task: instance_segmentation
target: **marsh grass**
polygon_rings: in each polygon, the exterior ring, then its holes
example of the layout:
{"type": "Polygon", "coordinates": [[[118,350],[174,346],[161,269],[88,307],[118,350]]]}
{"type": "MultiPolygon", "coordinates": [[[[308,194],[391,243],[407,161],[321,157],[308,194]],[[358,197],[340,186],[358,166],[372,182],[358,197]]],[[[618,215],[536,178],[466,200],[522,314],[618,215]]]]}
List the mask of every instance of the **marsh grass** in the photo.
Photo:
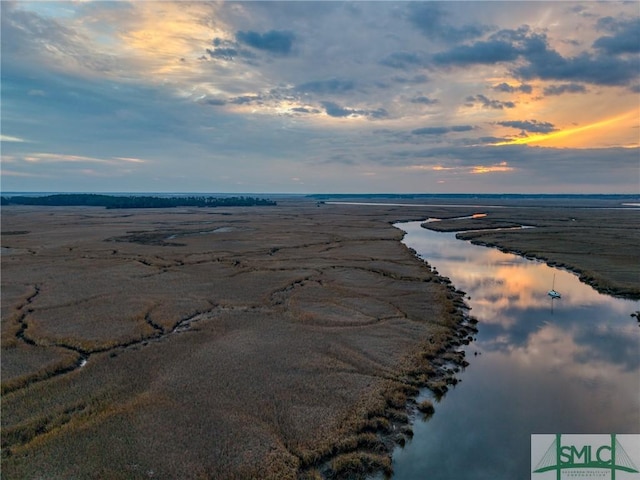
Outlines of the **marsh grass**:
{"type": "Polygon", "coordinates": [[[418,404],[417,407],[418,410],[422,415],[425,420],[430,418],[435,413],[435,409],[433,403],[429,400],[424,400],[418,404]]]}
{"type": "Polygon", "coordinates": [[[2,414],[3,478],[32,478],[40,475],[62,478],[148,478],[150,469],[157,478],[281,479],[356,478],[375,471],[390,472],[390,452],[412,434],[409,406],[423,386],[444,394],[454,383],[456,368],[464,368],[464,357],[458,350],[475,332],[464,311],[463,292],[459,292],[399,242],[403,234],[390,226],[396,220],[429,213],[377,207],[372,210],[318,207],[312,202],[258,211],[252,209],[168,212],[119,212],[81,209],[3,208],[2,231],[29,232],[11,237],[12,253],[2,258],[2,342],[3,378],[2,414]],[[76,361],[81,351],[88,357],[87,366],[65,373],[60,370],[76,361]],[[166,232],[192,232],[179,238],[180,246],[166,244],[166,232]],[[234,230],[196,235],[231,225],[234,230]],[[136,230],[154,241],[142,244],[136,230]]]}
{"type": "Polygon", "coordinates": [[[45,348],[22,344],[18,344],[2,351],[2,378],[1,389],[2,395],[25,387],[34,382],[42,381],[55,376],[63,372],[69,371],[77,366],[82,358],[78,353],[63,348],[57,347],[45,348]]]}
{"type": "Polygon", "coordinates": [[[331,479],[363,479],[369,474],[381,471],[388,475],[392,474],[391,460],[389,456],[372,454],[368,452],[354,452],[341,455],[330,462],[330,470],[326,476],[331,479]]]}
{"type": "MultiPolygon", "coordinates": [[[[553,210],[543,209],[510,210],[507,215],[516,219],[523,224],[537,227],[532,229],[518,230],[461,232],[458,237],[480,244],[497,247],[505,251],[545,261],[551,265],[565,268],[576,272],[582,281],[605,293],[635,299],[640,299],[639,273],[637,260],[640,253],[640,231],[632,226],[640,224],[640,213],[636,211],[585,209],[558,209],[553,210]]],[[[474,222],[475,227],[493,228],[505,213],[494,212],[480,222],[474,222]]],[[[430,223],[429,228],[443,228],[430,223]]],[[[456,222],[449,222],[451,228],[455,228],[456,222]]]]}

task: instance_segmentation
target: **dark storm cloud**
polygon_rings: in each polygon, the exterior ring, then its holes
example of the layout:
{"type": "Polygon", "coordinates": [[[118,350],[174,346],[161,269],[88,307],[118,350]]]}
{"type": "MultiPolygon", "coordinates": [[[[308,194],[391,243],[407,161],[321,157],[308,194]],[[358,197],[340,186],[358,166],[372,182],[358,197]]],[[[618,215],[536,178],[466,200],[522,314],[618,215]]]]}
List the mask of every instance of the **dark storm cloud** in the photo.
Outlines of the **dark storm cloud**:
{"type": "Polygon", "coordinates": [[[505,121],[497,122],[497,124],[508,127],[519,129],[527,132],[540,133],[548,133],[556,130],[555,126],[549,122],[539,122],[536,120],[527,120],[523,121],[505,121]]]}
{"type": "Polygon", "coordinates": [[[605,53],[615,55],[629,53],[636,53],[640,52],[640,18],[630,19],[615,19],[611,17],[606,17],[598,20],[597,27],[601,30],[605,30],[613,33],[613,35],[600,37],[593,43],[593,47],[605,53]]]}
{"type": "Polygon", "coordinates": [[[446,3],[434,2],[413,2],[408,5],[407,14],[407,18],[426,38],[448,42],[457,42],[464,41],[479,37],[488,31],[489,27],[481,25],[475,25],[469,24],[458,27],[454,26],[447,22],[448,14],[443,7],[446,3]]]}
{"type": "Polygon", "coordinates": [[[352,91],[355,87],[355,83],[350,80],[330,79],[332,80],[313,81],[302,84],[295,87],[296,91],[304,93],[327,94],[340,94],[352,91]]]}
{"type": "Polygon", "coordinates": [[[451,132],[461,132],[473,130],[473,126],[469,125],[459,125],[447,127],[448,126],[426,127],[412,130],[411,134],[418,135],[440,135],[451,132]]]}
{"type": "Polygon", "coordinates": [[[530,94],[532,91],[532,86],[528,84],[522,84],[518,86],[512,86],[508,84],[503,82],[503,83],[492,86],[495,91],[507,93],[513,93],[520,92],[530,94]]]}
{"type": "Polygon", "coordinates": [[[440,102],[436,99],[431,99],[425,96],[418,96],[413,98],[409,101],[412,103],[418,104],[431,105],[439,103],[440,102]]]}
{"type": "Polygon", "coordinates": [[[292,48],[295,37],[294,33],[289,31],[272,30],[262,34],[254,31],[238,31],[236,34],[237,41],[257,49],[266,51],[280,55],[287,55],[291,53],[292,48]]]}
{"type": "Polygon", "coordinates": [[[489,98],[481,94],[474,96],[469,96],[465,99],[467,106],[472,106],[478,103],[484,108],[497,109],[501,110],[505,108],[515,108],[515,103],[510,101],[501,101],[489,98]]]}
{"type": "Polygon", "coordinates": [[[544,95],[550,96],[555,95],[560,95],[566,93],[584,93],[588,90],[582,85],[574,83],[567,83],[569,84],[551,85],[544,88],[544,95]]]}

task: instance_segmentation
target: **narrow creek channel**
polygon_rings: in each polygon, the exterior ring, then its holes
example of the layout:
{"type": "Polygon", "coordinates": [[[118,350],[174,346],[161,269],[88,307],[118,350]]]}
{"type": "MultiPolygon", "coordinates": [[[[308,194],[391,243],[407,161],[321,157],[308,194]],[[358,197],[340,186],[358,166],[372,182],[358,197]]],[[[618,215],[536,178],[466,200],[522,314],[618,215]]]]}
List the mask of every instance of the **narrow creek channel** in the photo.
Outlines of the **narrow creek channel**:
{"type": "Polygon", "coordinates": [[[435,415],[427,421],[416,419],[413,438],[404,448],[398,447],[393,455],[394,480],[470,480],[531,479],[531,434],[568,433],[640,433],[640,328],[631,313],[640,310],[640,302],[620,299],[600,294],[569,272],[552,268],[542,263],[456,239],[454,233],[435,232],[421,227],[421,221],[394,224],[406,233],[403,241],[442,275],[449,277],[455,287],[467,293],[471,314],[479,320],[477,339],[465,349],[470,366],[458,376],[462,381],[435,405],[435,415]],[[553,300],[547,294],[555,277],[555,288],[563,297],[553,300]]]}

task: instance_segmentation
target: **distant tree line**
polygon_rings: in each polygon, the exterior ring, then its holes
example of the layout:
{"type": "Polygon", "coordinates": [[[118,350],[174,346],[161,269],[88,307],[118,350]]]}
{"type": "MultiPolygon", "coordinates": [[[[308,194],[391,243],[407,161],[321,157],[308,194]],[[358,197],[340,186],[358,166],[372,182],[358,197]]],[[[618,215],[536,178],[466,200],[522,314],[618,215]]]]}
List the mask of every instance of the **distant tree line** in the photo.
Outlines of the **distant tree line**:
{"type": "Polygon", "coordinates": [[[0,196],[0,205],[7,205],[67,206],[97,206],[109,209],[130,208],[159,208],[182,207],[217,207],[240,206],[274,206],[276,202],[266,199],[242,196],[238,197],[221,197],[199,196],[177,197],[137,196],[123,196],[92,194],[56,194],[45,196],[0,196]]]}

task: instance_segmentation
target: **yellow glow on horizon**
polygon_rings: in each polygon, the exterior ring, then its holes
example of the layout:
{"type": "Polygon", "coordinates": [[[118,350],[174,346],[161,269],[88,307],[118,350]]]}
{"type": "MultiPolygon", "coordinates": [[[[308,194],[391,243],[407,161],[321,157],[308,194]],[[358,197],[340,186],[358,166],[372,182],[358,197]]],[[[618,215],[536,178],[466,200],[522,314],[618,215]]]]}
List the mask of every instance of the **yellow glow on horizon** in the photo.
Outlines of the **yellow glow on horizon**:
{"type": "Polygon", "coordinates": [[[411,165],[404,168],[410,170],[424,170],[440,172],[446,172],[451,171],[456,172],[476,174],[483,174],[501,172],[509,172],[514,170],[514,168],[509,166],[506,161],[504,161],[497,164],[489,165],[462,166],[456,167],[447,167],[440,165],[411,165]]]}
{"type": "Polygon", "coordinates": [[[476,166],[472,167],[471,172],[473,174],[482,174],[498,172],[504,172],[513,171],[513,168],[508,166],[506,160],[496,165],[485,166],[481,165],[476,166]]]}
{"type": "MultiPolygon", "coordinates": [[[[493,144],[493,146],[514,145],[520,145],[533,143],[537,143],[562,139],[584,132],[606,127],[610,127],[634,116],[637,120],[639,113],[637,109],[617,116],[578,127],[566,129],[546,134],[537,134],[493,144]]],[[[569,146],[567,145],[556,145],[559,146],[569,146]]]]}

